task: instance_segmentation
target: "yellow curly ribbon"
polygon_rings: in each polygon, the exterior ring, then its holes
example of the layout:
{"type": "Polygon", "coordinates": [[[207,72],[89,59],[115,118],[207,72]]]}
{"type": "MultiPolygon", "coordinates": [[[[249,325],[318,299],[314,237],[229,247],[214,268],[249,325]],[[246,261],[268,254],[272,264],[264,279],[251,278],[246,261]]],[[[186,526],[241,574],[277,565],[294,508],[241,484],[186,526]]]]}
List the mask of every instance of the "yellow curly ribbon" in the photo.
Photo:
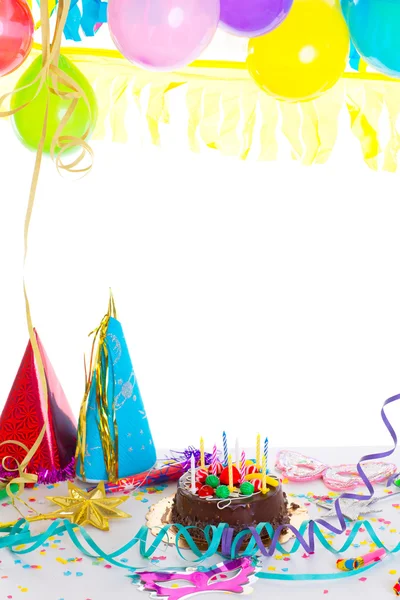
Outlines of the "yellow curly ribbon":
{"type": "Polygon", "coordinates": [[[5,489],[8,496],[11,500],[14,507],[20,512],[16,506],[14,501],[18,500],[28,508],[31,508],[19,497],[26,484],[33,484],[37,483],[38,475],[26,473],[26,468],[29,462],[39,447],[42,439],[39,436],[33,447],[29,450],[26,445],[15,440],[7,440],[1,443],[0,446],[11,444],[19,446],[27,453],[23,461],[20,464],[15,457],[9,456],[2,457],[2,467],[5,471],[12,472],[18,471],[18,476],[14,477],[5,484],[5,489]],[[9,459],[13,460],[16,465],[16,468],[9,468],[6,463],[9,459]],[[14,493],[12,489],[13,483],[18,486],[17,492],[14,493]]]}
{"type": "MultiPolygon", "coordinates": [[[[0,117],[10,116],[22,110],[37,97],[45,84],[47,88],[47,100],[41,136],[36,155],[24,225],[24,268],[26,263],[30,225],[36,194],[46,135],[48,120],[50,93],[72,100],[71,104],[60,122],[51,144],[51,156],[55,163],[58,170],[79,173],[87,173],[92,167],[93,153],[86,140],[90,132],[90,126],[81,138],[76,138],[72,136],[62,136],[63,131],[74,111],[79,99],[83,99],[90,111],[89,102],[83,89],[70,77],[58,68],[58,62],[60,54],[62,34],[70,7],[70,0],[59,0],[54,34],[51,40],[49,17],[55,6],[54,0],[41,0],[40,6],[42,34],[42,68],[33,82],[19,89],[25,89],[39,82],[38,88],[34,96],[29,102],[10,110],[0,112],[0,117]],[[63,163],[61,155],[72,148],[78,148],[82,150],[78,157],[74,159],[69,163],[63,163]],[[90,164],[83,168],[77,168],[84,159],[87,153],[90,157],[90,164]],[[70,89],[64,92],[59,89],[60,83],[70,89]]],[[[21,447],[27,452],[21,464],[17,463],[18,477],[13,478],[6,486],[7,493],[14,503],[15,499],[22,491],[26,483],[33,483],[37,482],[37,476],[25,472],[29,463],[39,448],[46,433],[46,421],[40,433],[31,449],[16,440],[9,440],[3,443],[15,444],[21,447]],[[10,488],[13,483],[18,485],[18,491],[15,495],[10,488]]],[[[23,286],[28,330],[40,381],[45,400],[45,407],[48,408],[48,388],[42,359],[32,322],[30,306],[24,277],[23,286]]],[[[14,90],[0,97],[0,107],[6,99],[19,90],[14,90]]]]}

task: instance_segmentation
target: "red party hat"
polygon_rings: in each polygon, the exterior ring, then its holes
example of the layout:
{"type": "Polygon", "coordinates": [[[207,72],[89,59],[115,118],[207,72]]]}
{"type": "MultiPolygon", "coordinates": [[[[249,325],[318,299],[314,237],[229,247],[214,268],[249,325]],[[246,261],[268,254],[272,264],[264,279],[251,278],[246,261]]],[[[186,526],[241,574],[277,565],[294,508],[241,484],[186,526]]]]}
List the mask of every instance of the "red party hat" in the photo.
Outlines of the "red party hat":
{"type": "MultiPolygon", "coordinates": [[[[0,443],[10,440],[22,443],[29,451],[35,443],[44,425],[46,425],[46,433],[37,451],[32,458],[27,468],[30,473],[41,474],[40,482],[53,482],[63,478],[62,471],[67,470],[73,460],[76,446],[76,423],[64,393],[37,333],[35,332],[44,369],[48,391],[48,403],[41,385],[33,349],[30,340],[29,342],[10,393],[0,417],[0,443]]],[[[20,464],[26,455],[26,450],[16,444],[6,443],[0,447],[0,464],[5,458],[5,464],[7,468],[15,469],[17,460],[20,464]]],[[[8,476],[15,476],[15,472],[11,472],[8,476]]]]}

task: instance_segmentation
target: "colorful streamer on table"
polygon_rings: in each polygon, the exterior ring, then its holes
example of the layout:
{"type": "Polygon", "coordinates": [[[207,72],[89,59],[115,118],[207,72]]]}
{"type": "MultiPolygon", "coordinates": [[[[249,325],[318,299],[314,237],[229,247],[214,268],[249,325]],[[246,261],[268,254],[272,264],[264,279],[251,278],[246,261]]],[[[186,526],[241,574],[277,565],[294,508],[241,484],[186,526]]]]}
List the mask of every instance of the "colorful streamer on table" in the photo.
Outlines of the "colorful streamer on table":
{"type": "MultiPolygon", "coordinates": [[[[340,498],[334,501],[339,523],[339,528],[322,519],[306,521],[297,529],[291,525],[283,525],[274,530],[270,524],[263,523],[234,535],[234,531],[225,524],[204,528],[204,535],[209,547],[204,551],[200,550],[192,538],[190,532],[193,528],[187,528],[180,525],[165,525],[148,547],[147,542],[150,532],[144,525],[127,544],[110,554],[106,554],[94,541],[86,530],[67,521],[54,521],[45,532],[33,536],[26,521],[19,521],[11,527],[0,527],[0,532],[9,534],[0,538],[0,548],[8,548],[20,554],[26,554],[40,547],[49,537],[66,532],[79,550],[92,558],[100,557],[113,565],[134,570],[138,570],[117,561],[116,558],[138,544],[142,558],[150,558],[159,546],[166,543],[168,530],[172,527],[176,528],[176,550],[182,559],[187,560],[179,546],[180,538],[184,539],[188,547],[196,557],[195,563],[201,562],[217,554],[220,547],[222,555],[234,558],[241,556],[254,556],[259,552],[263,555],[269,557],[276,551],[285,554],[294,554],[302,547],[307,553],[315,553],[317,539],[326,550],[334,554],[341,554],[350,548],[361,528],[366,531],[377,548],[382,548],[388,553],[394,554],[400,551],[400,542],[392,549],[387,548],[368,521],[358,521],[353,526],[343,545],[336,549],[324,536],[321,527],[335,534],[342,534],[348,527],[340,507],[340,498]],[[295,536],[295,540],[291,548],[283,547],[278,540],[283,529],[290,529],[295,536]],[[239,552],[244,536],[252,535],[245,551],[239,552]],[[263,545],[262,538],[266,531],[272,541],[268,548],[263,545]],[[92,555],[83,545],[77,534],[79,532],[89,547],[97,555],[92,555]],[[26,546],[16,551],[15,547],[26,546]]],[[[381,411],[381,417],[395,444],[391,450],[367,455],[361,458],[356,468],[369,492],[369,498],[373,497],[374,489],[364,472],[360,462],[385,458],[393,454],[397,446],[397,436],[385,412],[385,407],[400,399],[400,393],[385,401],[381,411]]],[[[312,580],[339,579],[361,573],[379,563],[373,563],[355,571],[337,572],[326,574],[307,574],[293,575],[264,572],[256,574],[260,578],[276,580],[312,580]]],[[[346,493],[340,497],[359,500],[369,499],[365,495],[346,493]]],[[[392,480],[399,476],[395,475],[392,480]]]]}

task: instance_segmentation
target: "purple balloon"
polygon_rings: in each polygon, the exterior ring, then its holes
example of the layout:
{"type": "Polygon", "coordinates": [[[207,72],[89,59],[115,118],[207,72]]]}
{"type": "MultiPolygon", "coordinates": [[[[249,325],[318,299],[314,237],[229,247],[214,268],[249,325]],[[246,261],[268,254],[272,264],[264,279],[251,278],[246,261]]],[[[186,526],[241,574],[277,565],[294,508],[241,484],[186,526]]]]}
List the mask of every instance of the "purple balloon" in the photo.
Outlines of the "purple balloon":
{"type": "Polygon", "coordinates": [[[108,7],[108,22],[111,35],[116,46],[125,57],[132,62],[147,69],[162,70],[168,71],[186,66],[190,62],[196,59],[212,40],[219,24],[220,8],[220,0],[109,0],[108,7]]]}
{"type": "Polygon", "coordinates": [[[221,0],[221,12],[220,21],[222,26],[231,33],[235,35],[247,37],[256,37],[264,34],[276,28],[285,19],[289,12],[294,0],[221,0]]]}

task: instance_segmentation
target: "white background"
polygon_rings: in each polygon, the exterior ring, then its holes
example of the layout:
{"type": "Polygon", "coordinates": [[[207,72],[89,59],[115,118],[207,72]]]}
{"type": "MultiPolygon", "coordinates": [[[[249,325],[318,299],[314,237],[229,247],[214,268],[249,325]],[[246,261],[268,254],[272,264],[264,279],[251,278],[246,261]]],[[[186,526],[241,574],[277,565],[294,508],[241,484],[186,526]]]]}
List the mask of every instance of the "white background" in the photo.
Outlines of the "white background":
{"type": "MultiPolygon", "coordinates": [[[[87,335],[99,322],[107,308],[108,288],[112,287],[157,446],[175,448],[197,443],[201,433],[210,447],[225,428],[232,443],[238,434],[243,445],[251,446],[259,429],[276,446],[390,444],[379,418],[380,405],[388,396],[400,392],[400,360],[399,247],[400,197],[398,176],[371,172],[361,161],[358,145],[345,126],[331,161],[325,166],[304,168],[283,157],[276,163],[245,162],[221,158],[215,151],[193,156],[179,136],[169,135],[164,150],[145,143],[121,146],[107,142],[93,143],[96,159],[92,173],[82,181],[72,182],[60,177],[49,160],[43,166],[31,230],[30,249],[26,273],[34,322],[76,414],[79,409],[84,387],[83,354],[89,347],[87,335]]],[[[0,284],[0,406],[6,399],[28,340],[22,290],[23,224],[34,157],[15,139],[9,122],[0,123],[0,284]]],[[[391,409],[395,424],[400,413],[391,409]]]]}

